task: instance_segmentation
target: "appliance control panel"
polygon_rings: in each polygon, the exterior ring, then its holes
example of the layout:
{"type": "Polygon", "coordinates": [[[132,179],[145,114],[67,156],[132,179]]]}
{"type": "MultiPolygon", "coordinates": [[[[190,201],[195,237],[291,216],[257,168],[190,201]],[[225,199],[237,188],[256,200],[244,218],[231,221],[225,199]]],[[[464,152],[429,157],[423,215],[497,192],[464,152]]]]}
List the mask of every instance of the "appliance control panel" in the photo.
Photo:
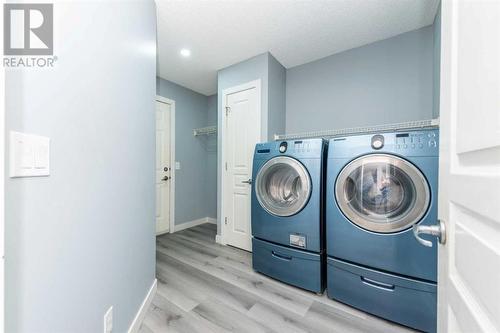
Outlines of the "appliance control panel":
{"type": "Polygon", "coordinates": [[[323,139],[305,139],[301,140],[274,141],[256,144],[254,158],[268,158],[269,156],[273,156],[277,154],[303,158],[322,158],[325,145],[323,139]]]}
{"type": "Polygon", "coordinates": [[[299,152],[297,153],[306,152],[310,152],[311,150],[311,148],[317,148],[315,147],[311,147],[311,142],[307,141],[302,141],[298,140],[293,142],[294,146],[294,151],[299,152]]]}
{"type": "Polygon", "coordinates": [[[439,156],[439,129],[435,128],[423,128],[422,129],[394,132],[386,132],[330,138],[328,148],[328,158],[350,158],[368,153],[392,153],[404,156],[420,156],[435,157],[439,156]]]}
{"type": "Polygon", "coordinates": [[[397,133],[395,136],[394,148],[397,150],[404,149],[430,149],[438,147],[438,139],[435,132],[431,131],[429,132],[419,132],[397,133]]]}

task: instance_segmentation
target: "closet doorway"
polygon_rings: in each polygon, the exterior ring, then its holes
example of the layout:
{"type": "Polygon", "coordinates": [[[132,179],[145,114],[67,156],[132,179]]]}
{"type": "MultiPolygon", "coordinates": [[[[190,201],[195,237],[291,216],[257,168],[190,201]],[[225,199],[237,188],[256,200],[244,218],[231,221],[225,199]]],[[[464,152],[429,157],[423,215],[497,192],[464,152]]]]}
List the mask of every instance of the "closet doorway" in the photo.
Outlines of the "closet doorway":
{"type": "Polygon", "coordinates": [[[158,235],[174,231],[175,169],[175,101],[163,97],[157,96],[156,101],[156,197],[156,234],[158,235]]]}

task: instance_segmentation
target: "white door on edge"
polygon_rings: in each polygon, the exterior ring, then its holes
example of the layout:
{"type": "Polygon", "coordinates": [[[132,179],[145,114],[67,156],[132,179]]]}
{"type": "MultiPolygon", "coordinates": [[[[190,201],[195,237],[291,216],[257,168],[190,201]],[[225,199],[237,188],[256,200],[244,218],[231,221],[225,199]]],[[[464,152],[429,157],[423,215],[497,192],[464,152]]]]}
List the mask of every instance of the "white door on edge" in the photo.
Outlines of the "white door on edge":
{"type": "Polygon", "coordinates": [[[156,233],[159,234],[169,232],[170,220],[170,180],[171,176],[170,153],[170,119],[171,105],[157,101],[156,104],[156,233]]]}
{"type": "Polygon", "coordinates": [[[439,219],[445,222],[447,233],[447,241],[439,247],[438,300],[438,332],[486,332],[491,333],[500,332],[500,96],[500,1],[457,1],[445,0],[442,5],[441,102],[441,126],[439,219]]]}
{"type": "Polygon", "coordinates": [[[260,138],[260,105],[257,87],[252,88],[226,95],[225,106],[225,165],[223,170],[225,179],[224,214],[222,221],[224,230],[224,240],[226,244],[251,251],[251,184],[253,155],[255,146],[260,138]]]}

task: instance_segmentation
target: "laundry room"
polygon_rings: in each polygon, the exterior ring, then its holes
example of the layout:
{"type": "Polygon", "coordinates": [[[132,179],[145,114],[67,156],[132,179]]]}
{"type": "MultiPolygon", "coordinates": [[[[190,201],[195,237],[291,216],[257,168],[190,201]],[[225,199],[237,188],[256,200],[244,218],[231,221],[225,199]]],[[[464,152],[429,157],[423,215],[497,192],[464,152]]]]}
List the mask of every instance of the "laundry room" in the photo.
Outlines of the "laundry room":
{"type": "Polygon", "coordinates": [[[4,66],[0,68],[0,157],[0,173],[0,276],[0,332],[122,333],[213,332],[500,333],[500,289],[494,278],[500,276],[500,112],[500,0],[211,0],[71,1],[55,0],[42,3],[4,1],[0,35],[4,36],[4,66]]]}
{"type": "Polygon", "coordinates": [[[258,21],[264,18],[249,4],[232,5],[158,3],[158,48],[157,105],[175,104],[175,119],[171,125],[175,131],[175,154],[164,173],[175,185],[171,228],[157,228],[159,256],[174,256],[175,247],[190,249],[202,239],[235,249],[251,271],[351,306],[372,315],[416,329],[431,332],[436,330],[436,286],[437,264],[436,240],[416,239],[435,228],[437,199],[441,17],[439,1],[382,1],[362,4],[331,2],[307,6],[314,14],[304,14],[298,6],[289,6],[286,19],[275,16],[284,7],[275,1],[261,7],[275,23],[258,21]],[[252,39],[244,27],[234,29],[237,20],[263,23],[255,28],[263,38],[252,39]],[[180,19],[193,7],[200,9],[190,13],[194,23],[187,28],[180,19]],[[231,13],[225,22],[212,22],[209,14],[220,15],[223,11],[231,13]],[[288,28],[284,31],[271,28],[273,23],[288,28]],[[424,228],[413,232],[412,226],[418,224],[424,228]],[[226,50],[222,54],[212,52],[214,48],[226,50]],[[171,234],[180,230],[178,240],[171,234]]]}
{"type": "MultiPolygon", "coordinates": [[[[255,140],[245,148],[247,155],[253,153],[255,142],[271,141],[281,137],[320,137],[355,129],[385,126],[396,129],[407,126],[424,126],[428,123],[438,124],[439,114],[440,12],[439,1],[388,2],[384,8],[383,2],[373,7],[375,14],[367,8],[360,14],[370,15],[369,22],[354,29],[347,29],[354,18],[337,13],[341,22],[331,26],[331,33],[318,36],[318,31],[300,31],[301,35],[291,38],[291,32],[284,36],[268,36],[283,44],[286,36],[288,44],[257,54],[240,51],[243,41],[231,42],[225,38],[220,41],[238,46],[236,50],[217,57],[209,56],[213,46],[199,33],[210,26],[207,10],[214,14],[220,9],[206,4],[196,4],[204,9],[190,14],[197,26],[187,28],[177,21],[193,6],[159,2],[158,26],[159,42],[157,89],[157,98],[165,98],[175,105],[172,127],[170,157],[164,163],[168,171],[160,174],[175,179],[175,188],[172,192],[173,200],[168,200],[173,208],[165,207],[165,211],[171,211],[172,228],[179,230],[205,222],[213,223],[221,213],[223,185],[221,173],[227,166],[221,150],[226,140],[222,135],[221,127],[229,110],[224,90],[253,81],[259,85],[260,112],[255,119],[242,119],[235,126],[252,130],[255,140]],[[313,50],[298,51],[304,39],[312,39],[313,50]],[[180,34],[165,33],[175,28],[180,34]],[[324,40],[332,40],[331,45],[324,46],[324,40]],[[328,55],[322,56],[323,49],[329,49],[328,55]],[[230,62],[226,68],[217,63],[230,62]],[[260,122],[259,128],[253,128],[254,122],[260,122]],[[371,25],[379,27],[371,32],[371,25]]],[[[158,227],[158,233],[169,232],[170,222],[167,227],[158,227]]],[[[236,8],[234,13],[243,15],[244,9],[236,8]]],[[[227,27],[217,27],[213,34],[227,27]]],[[[303,20],[312,19],[304,14],[303,20]]],[[[252,163],[247,161],[246,168],[252,163]]]]}

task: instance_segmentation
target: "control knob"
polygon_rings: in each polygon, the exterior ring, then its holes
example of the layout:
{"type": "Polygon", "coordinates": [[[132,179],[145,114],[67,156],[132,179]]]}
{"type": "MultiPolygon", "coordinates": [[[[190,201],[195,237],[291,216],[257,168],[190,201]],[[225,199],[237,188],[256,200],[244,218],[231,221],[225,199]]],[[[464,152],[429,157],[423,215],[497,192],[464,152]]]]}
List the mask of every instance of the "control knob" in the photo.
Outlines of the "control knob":
{"type": "Polygon", "coordinates": [[[371,140],[371,144],[372,148],[377,150],[381,149],[384,145],[384,137],[381,135],[374,135],[371,140]]]}

